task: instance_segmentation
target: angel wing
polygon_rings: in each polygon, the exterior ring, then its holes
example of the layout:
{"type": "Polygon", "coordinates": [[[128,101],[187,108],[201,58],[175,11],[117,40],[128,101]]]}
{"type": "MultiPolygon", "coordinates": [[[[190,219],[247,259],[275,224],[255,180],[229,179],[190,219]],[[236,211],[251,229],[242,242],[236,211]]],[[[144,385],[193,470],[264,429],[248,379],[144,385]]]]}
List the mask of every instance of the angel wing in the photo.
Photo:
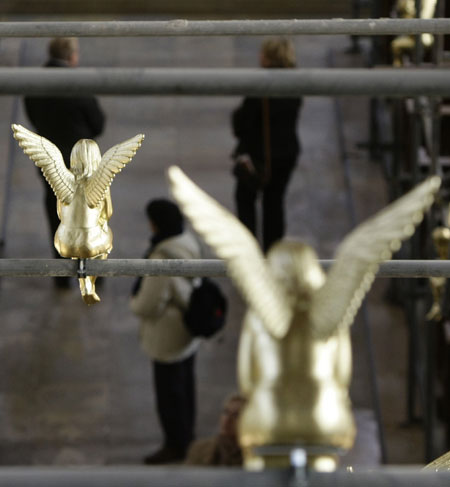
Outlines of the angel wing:
{"type": "Polygon", "coordinates": [[[402,241],[410,237],[414,232],[416,227],[422,220],[424,214],[434,201],[434,196],[440,186],[440,178],[435,176],[428,179],[411,191],[359,226],[347,236],[339,247],[336,256],[336,260],[329,273],[326,283],[314,294],[311,310],[312,329],[317,338],[326,338],[335,332],[339,328],[346,327],[351,325],[365,295],[371,286],[381,262],[390,258],[392,254],[400,248],[402,241]]]}
{"type": "Polygon", "coordinates": [[[86,184],[85,192],[87,203],[90,208],[94,208],[102,201],[116,174],[120,172],[132,159],[138,149],[141,145],[144,138],[144,134],[139,134],[127,140],[110,148],[103,156],[98,168],[86,184]]]}
{"type": "Polygon", "coordinates": [[[75,191],[75,180],[74,176],[67,168],[64,163],[63,157],[59,149],[49,140],[34,133],[20,125],[12,124],[12,128],[15,138],[24,152],[41,170],[45,178],[50,185],[56,195],[57,199],[67,204],[71,202],[75,191]]]}
{"type": "Polygon", "coordinates": [[[168,175],[173,195],[178,202],[196,230],[213,249],[218,256],[226,261],[229,274],[250,307],[261,319],[269,333],[278,338],[283,337],[288,331],[292,315],[291,311],[284,296],[265,263],[264,258],[254,237],[231,213],[221,206],[198,187],[177,167],[173,166],[168,169],[168,175]]]}
{"type": "Polygon", "coordinates": [[[436,472],[441,471],[445,471],[450,472],[450,451],[448,451],[448,452],[444,454],[428,464],[422,469],[425,470],[431,470],[436,472]]]}

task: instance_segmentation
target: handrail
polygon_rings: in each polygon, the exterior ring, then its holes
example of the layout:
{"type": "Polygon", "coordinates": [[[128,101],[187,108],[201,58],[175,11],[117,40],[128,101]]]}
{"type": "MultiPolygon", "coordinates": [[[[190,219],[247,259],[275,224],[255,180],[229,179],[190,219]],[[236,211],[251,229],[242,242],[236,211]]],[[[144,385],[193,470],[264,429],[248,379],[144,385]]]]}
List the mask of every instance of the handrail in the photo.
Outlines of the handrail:
{"type": "Polygon", "coordinates": [[[346,95],[393,96],[450,96],[450,70],[442,69],[360,69],[328,69],[324,68],[302,69],[248,69],[216,68],[212,69],[194,68],[90,68],[60,69],[11,67],[13,68],[0,68],[0,95],[24,94],[33,95],[71,96],[90,94],[105,95],[178,95],[213,96],[233,95],[280,96],[315,95],[327,96],[346,95]]]}
{"type": "MultiPolygon", "coordinates": [[[[91,275],[111,277],[128,276],[197,276],[227,277],[226,265],[224,261],[217,259],[170,259],[166,260],[152,259],[112,259],[104,260],[86,259],[85,264],[86,274],[91,275]]],[[[77,276],[79,261],[67,259],[0,259],[0,277],[35,277],[58,276],[77,276]]],[[[444,260],[392,260],[381,263],[377,277],[382,278],[403,278],[450,277],[450,261],[444,260]]],[[[333,264],[334,260],[320,260],[320,264],[327,269],[333,264]]]]}
{"type": "Polygon", "coordinates": [[[213,20],[191,21],[183,19],[164,21],[109,21],[27,22],[0,22],[0,37],[51,37],[64,36],[87,37],[127,37],[150,36],[217,36],[234,35],[238,36],[271,35],[355,35],[361,36],[394,35],[415,35],[423,33],[438,34],[450,34],[450,19],[445,18],[427,19],[293,19],[271,20],[213,20]]]}
{"type": "Polygon", "coordinates": [[[296,469],[275,469],[258,472],[248,472],[238,468],[208,467],[198,468],[182,466],[143,467],[129,466],[93,466],[86,468],[62,467],[1,467],[0,472],[0,484],[10,487],[22,486],[45,487],[66,485],[84,487],[115,487],[127,485],[135,487],[171,487],[175,485],[203,487],[214,485],[216,487],[228,487],[232,485],[244,485],[248,487],[298,486],[319,487],[344,487],[369,485],[373,487],[391,486],[426,487],[441,487],[449,485],[450,473],[446,472],[421,471],[417,468],[389,468],[355,469],[350,472],[343,470],[331,473],[310,472],[306,480],[296,478],[296,469]]]}

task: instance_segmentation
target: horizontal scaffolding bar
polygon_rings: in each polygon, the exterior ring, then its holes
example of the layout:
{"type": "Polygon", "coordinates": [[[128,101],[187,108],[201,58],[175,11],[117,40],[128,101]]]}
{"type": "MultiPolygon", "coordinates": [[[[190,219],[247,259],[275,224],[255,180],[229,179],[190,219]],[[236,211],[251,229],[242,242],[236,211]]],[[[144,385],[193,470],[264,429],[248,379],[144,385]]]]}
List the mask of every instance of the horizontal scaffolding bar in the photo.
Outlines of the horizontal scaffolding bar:
{"type": "Polygon", "coordinates": [[[444,18],[435,19],[331,19],[319,20],[297,19],[269,20],[219,20],[190,21],[182,19],[166,21],[110,21],[104,22],[94,21],[60,22],[0,22],[0,37],[51,37],[64,36],[87,37],[127,37],[150,36],[216,36],[233,35],[237,36],[252,35],[334,35],[338,34],[371,36],[378,35],[411,35],[423,33],[440,34],[450,34],[450,19],[444,18]]]}
{"type": "MultiPolygon", "coordinates": [[[[110,277],[155,276],[159,275],[172,276],[189,276],[227,277],[225,262],[217,259],[180,260],[176,259],[163,260],[151,259],[113,259],[103,260],[87,259],[85,263],[86,274],[90,275],[110,277]]],[[[77,276],[79,260],[61,259],[0,259],[0,277],[35,277],[58,276],[77,276]]],[[[391,260],[381,264],[377,277],[384,278],[399,278],[450,277],[450,261],[438,260],[391,260]]],[[[333,260],[320,260],[321,265],[327,270],[332,264],[333,260]]]]}
{"type": "Polygon", "coordinates": [[[108,95],[196,95],[219,96],[223,95],[284,96],[311,95],[333,96],[339,95],[402,96],[450,96],[450,70],[442,69],[355,69],[218,69],[144,68],[87,68],[65,69],[35,68],[0,68],[0,95],[39,95],[70,96],[87,94],[108,95]]]}
{"type": "MultiPolygon", "coordinates": [[[[249,472],[236,468],[157,467],[111,467],[70,468],[46,467],[1,467],[0,472],[0,485],[11,487],[54,487],[58,486],[85,487],[121,487],[125,485],[136,487],[172,487],[176,485],[182,487],[204,487],[208,486],[225,487],[232,485],[244,485],[248,487],[285,487],[305,484],[294,477],[290,470],[274,469],[261,472],[249,472]]],[[[385,487],[385,485],[403,487],[441,487],[449,485],[450,472],[424,472],[417,468],[392,468],[386,469],[357,470],[353,473],[344,470],[331,473],[310,472],[307,487],[343,487],[358,486],[385,487]]]]}

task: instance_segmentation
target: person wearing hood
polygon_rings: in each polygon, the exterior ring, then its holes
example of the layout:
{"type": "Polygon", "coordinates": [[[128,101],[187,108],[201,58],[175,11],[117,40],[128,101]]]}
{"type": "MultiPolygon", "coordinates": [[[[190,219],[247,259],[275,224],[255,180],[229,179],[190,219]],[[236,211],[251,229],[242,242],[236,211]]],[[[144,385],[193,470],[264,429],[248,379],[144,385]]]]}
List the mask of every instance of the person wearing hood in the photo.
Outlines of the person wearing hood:
{"type": "MultiPolygon", "coordinates": [[[[194,438],[195,416],[196,410],[194,360],[200,339],[192,338],[183,321],[183,315],[188,305],[193,286],[191,279],[183,277],[152,276],[137,279],[131,300],[131,310],[141,319],[140,332],[141,346],[153,363],[153,371],[157,410],[164,437],[164,442],[161,448],[144,458],[144,463],[148,465],[181,462],[185,457],[188,447],[194,438]]],[[[157,199],[149,202],[146,209],[147,215],[152,232],[150,247],[146,255],[149,259],[200,259],[200,246],[191,233],[184,231],[184,220],[178,206],[168,200],[157,199]]]]}

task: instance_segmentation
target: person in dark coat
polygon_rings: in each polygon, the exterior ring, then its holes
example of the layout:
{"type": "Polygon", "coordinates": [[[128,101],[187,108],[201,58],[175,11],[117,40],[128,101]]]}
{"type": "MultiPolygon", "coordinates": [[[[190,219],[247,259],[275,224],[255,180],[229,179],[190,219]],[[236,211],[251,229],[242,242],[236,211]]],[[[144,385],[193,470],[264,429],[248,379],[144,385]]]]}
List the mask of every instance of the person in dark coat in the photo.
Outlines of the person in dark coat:
{"type": "MultiPolygon", "coordinates": [[[[262,98],[246,97],[232,115],[232,129],[239,142],[233,153],[235,164],[233,172],[236,177],[235,197],[238,217],[255,236],[257,231],[255,204],[258,194],[262,192],[262,213],[263,247],[266,252],[273,243],[283,237],[285,232],[284,199],[287,187],[301,149],[297,131],[297,122],[302,102],[302,98],[262,98]]],[[[295,66],[295,53],[293,45],[287,38],[272,38],[263,43],[260,58],[260,65],[265,68],[291,68],[295,66]]]]}
{"type": "MultiPolygon", "coordinates": [[[[61,150],[67,168],[70,164],[70,153],[76,142],[81,139],[93,139],[101,134],[104,128],[105,118],[97,100],[92,96],[75,97],[27,96],[24,100],[26,114],[38,134],[50,140],[61,150]]],[[[79,47],[77,38],[54,38],[49,45],[49,59],[45,66],[51,68],[64,68],[77,67],[79,60],[79,47]]],[[[53,239],[59,224],[59,220],[56,211],[56,198],[51,188],[42,177],[45,190],[45,204],[51,235],[52,248],[55,257],[60,257],[53,245],[53,239]]],[[[56,278],[55,283],[57,287],[65,288],[69,286],[69,278],[56,278]]]]}

